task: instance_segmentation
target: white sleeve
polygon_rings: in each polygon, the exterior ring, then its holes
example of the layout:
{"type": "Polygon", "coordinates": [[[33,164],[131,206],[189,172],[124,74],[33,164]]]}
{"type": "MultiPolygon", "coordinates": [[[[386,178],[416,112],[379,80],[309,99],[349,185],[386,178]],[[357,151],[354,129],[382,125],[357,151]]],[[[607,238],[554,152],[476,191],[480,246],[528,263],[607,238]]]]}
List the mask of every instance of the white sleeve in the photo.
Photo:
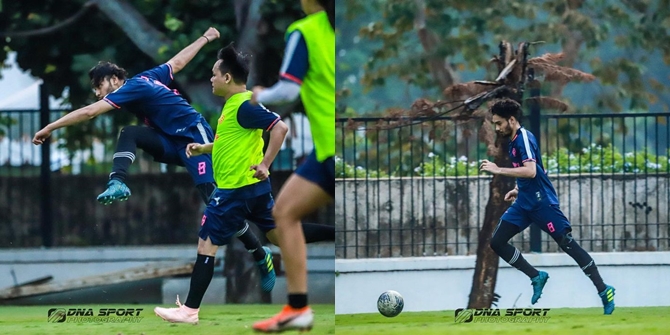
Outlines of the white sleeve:
{"type": "Polygon", "coordinates": [[[299,95],[300,91],[300,85],[294,82],[286,80],[279,80],[276,84],[269,88],[260,92],[256,98],[258,102],[268,105],[288,103],[297,99],[299,95]]]}

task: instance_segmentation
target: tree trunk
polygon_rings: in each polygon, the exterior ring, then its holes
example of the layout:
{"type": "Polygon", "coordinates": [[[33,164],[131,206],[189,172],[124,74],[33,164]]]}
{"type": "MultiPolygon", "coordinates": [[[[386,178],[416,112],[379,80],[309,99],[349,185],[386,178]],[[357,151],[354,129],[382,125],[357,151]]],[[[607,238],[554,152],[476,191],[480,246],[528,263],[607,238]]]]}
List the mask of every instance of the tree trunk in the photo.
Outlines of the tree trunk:
{"type": "Polygon", "coordinates": [[[426,6],[424,0],[414,0],[417,8],[415,14],[415,22],[414,24],[420,41],[428,58],[428,64],[435,81],[440,85],[441,91],[455,83],[453,71],[448,64],[446,59],[433,54],[436,47],[440,42],[437,35],[433,32],[426,28],[425,16],[426,6]]]}
{"type": "Polygon", "coordinates": [[[137,48],[157,62],[166,61],[161,58],[159,50],[162,48],[169,48],[172,42],[166,36],[151,25],[146,20],[133,6],[124,0],[94,0],[94,2],[99,9],[126,34],[137,48]]]}
{"type": "MultiPolygon", "coordinates": [[[[500,218],[508,207],[509,203],[504,202],[504,195],[514,187],[514,179],[497,175],[492,178],[490,185],[490,196],[485,211],[485,217],[478,238],[478,244],[475,271],[473,278],[473,282],[467,308],[490,308],[493,302],[499,259],[498,255],[489,247],[490,240],[500,218]]],[[[505,167],[511,165],[508,153],[508,139],[499,137],[495,141],[495,163],[499,166],[505,167]]]]}

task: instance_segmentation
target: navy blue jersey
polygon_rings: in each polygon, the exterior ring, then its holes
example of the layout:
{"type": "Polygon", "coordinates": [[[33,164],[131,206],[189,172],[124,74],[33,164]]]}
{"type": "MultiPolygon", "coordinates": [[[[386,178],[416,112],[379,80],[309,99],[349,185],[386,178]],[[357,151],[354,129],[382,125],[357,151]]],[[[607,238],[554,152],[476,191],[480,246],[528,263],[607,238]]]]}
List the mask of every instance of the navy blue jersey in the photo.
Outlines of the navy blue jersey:
{"type": "Polygon", "coordinates": [[[104,100],[117,109],[123,107],[135,115],[147,125],[171,136],[176,136],[200,122],[205,122],[204,118],[176,91],[167,87],[173,79],[171,66],[166,63],[141,73],[127,80],[120,88],[105,96],[104,100]]]}
{"type": "Polygon", "coordinates": [[[523,166],[523,163],[531,161],[536,163],[536,175],[533,179],[527,178],[517,178],[517,183],[519,190],[516,202],[525,210],[531,210],[535,209],[542,204],[555,205],[559,204],[556,192],[547,175],[542,163],[539,146],[534,135],[521,126],[511,141],[509,147],[509,152],[514,168],[523,166]]]}

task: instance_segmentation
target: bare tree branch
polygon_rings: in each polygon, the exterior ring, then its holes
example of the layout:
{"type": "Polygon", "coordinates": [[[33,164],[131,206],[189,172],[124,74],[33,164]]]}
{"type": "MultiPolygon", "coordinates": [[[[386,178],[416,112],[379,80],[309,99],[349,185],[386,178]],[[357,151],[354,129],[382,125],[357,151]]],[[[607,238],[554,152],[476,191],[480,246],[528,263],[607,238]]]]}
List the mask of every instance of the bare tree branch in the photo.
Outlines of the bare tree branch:
{"type": "Polygon", "coordinates": [[[4,37],[17,38],[22,38],[34,36],[38,36],[45,35],[53,33],[70,25],[76,22],[88,12],[92,7],[96,6],[96,1],[92,0],[85,3],[82,7],[77,13],[65,20],[57,24],[50,27],[32,30],[25,31],[9,32],[0,32],[0,38],[4,37]]]}

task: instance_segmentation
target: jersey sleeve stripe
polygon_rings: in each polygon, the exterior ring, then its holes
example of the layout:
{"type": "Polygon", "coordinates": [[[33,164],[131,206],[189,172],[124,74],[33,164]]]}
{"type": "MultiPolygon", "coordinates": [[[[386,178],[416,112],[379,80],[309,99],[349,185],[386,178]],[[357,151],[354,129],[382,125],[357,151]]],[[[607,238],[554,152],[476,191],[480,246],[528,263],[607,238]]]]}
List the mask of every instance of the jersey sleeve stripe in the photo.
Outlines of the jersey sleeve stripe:
{"type": "Polygon", "coordinates": [[[528,158],[528,159],[522,161],[522,163],[528,162],[529,161],[536,162],[536,159],[532,158],[528,158]]]}
{"type": "Polygon", "coordinates": [[[203,125],[199,122],[196,126],[200,133],[203,139],[203,144],[207,144],[211,143],[209,140],[209,139],[203,125]]]}
{"type": "Polygon", "coordinates": [[[282,119],[279,117],[277,117],[270,125],[266,130],[267,131],[271,130],[276,124],[277,123],[282,119]]]}
{"type": "Polygon", "coordinates": [[[528,159],[533,159],[534,161],[533,153],[530,146],[528,138],[528,135],[525,129],[523,128],[521,128],[521,132],[525,148],[528,159]]]}
{"type": "Polygon", "coordinates": [[[286,72],[291,61],[297,45],[303,35],[299,31],[295,31],[290,34],[289,39],[287,43],[285,56],[284,57],[284,61],[280,69],[280,73],[286,72]]]}
{"type": "Polygon", "coordinates": [[[296,77],[288,73],[282,73],[280,76],[280,77],[291,81],[296,83],[300,85],[302,85],[303,81],[296,77]]]}
{"type": "Polygon", "coordinates": [[[173,80],[174,80],[173,75],[173,71],[172,66],[168,63],[165,64],[168,66],[169,70],[170,79],[173,80]]]}
{"type": "Polygon", "coordinates": [[[120,109],[120,106],[119,106],[107,98],[104,98],[103,100],[113,106],[114,108],[119,109],[120,109]]]}

